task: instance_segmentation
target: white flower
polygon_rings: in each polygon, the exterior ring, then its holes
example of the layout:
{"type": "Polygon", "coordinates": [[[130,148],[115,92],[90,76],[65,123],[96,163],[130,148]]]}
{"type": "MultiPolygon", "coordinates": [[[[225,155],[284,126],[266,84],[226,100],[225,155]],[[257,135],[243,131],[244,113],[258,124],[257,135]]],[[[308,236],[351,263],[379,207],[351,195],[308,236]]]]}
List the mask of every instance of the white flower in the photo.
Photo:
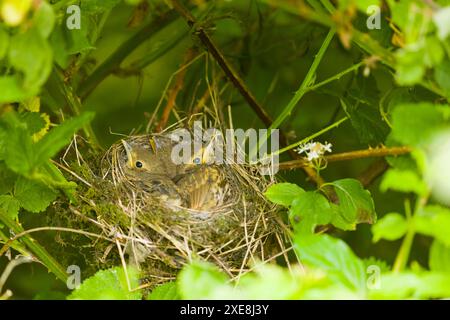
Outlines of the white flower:
{"type": "Polygon", "coordinates": [[[322,156],[327,152],[332,152],[332,144],[327,142],[323,144],[319,142],[311,142],[303,144],[302,144],[296,149],[295,150],[298,154],[302,154],[304,153],[308,161],[312,161],[316,159],[318,159],[322,156]]]}

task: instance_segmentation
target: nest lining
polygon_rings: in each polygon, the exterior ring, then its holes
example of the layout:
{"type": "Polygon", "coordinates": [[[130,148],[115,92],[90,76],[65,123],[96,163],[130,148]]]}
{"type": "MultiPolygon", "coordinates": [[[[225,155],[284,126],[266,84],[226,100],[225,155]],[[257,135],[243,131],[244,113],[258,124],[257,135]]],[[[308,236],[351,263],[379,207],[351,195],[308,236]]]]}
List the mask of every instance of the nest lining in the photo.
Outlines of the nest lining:
{"type": "MultiPolygon", "coordinates": [[[[150,287],[174,278],[176,274],[183,265],[195,258],[212,262],[233,277],[243,274],[250,269],[252,263],[269,261],[284,252],[287,238],[276,216],[278,208],[266,200],[263,193],[274,180],[260,175],[258,167],[253,165],[231,164],[220,166],[228,186],[219,205],[212,210],[204,211],[179,206],[174,207],[138,188],[125,178],[117,159],[122,156],[123,150],[120,143],[114,144],[103,156],[95,155],[85,160],[77,147],[76,137],[66,153],[65,159],[72,158],[71,162],[64,160],[62,164],[71,173],[67,178],[79,184],[79,201],[65,209],[60,205],[55,211],[67,217],[66,222],[83,229],[100,230],[103,236],[109,238],[110,242],[97,239],[90,244],[90,248],[94,250],[92,265],[103,268],[123,262],[137,266],[143,272],[150,287]]],[[[152,135],[129,137],[128,139],[147,139],[152,135]]]]}

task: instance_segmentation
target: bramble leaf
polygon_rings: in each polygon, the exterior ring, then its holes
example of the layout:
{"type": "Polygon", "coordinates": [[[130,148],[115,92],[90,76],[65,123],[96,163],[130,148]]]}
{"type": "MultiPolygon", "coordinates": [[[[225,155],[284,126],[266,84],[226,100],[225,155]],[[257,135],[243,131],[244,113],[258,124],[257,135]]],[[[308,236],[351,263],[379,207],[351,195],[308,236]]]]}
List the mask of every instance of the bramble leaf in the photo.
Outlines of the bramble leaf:
{"type": "Polygon", "coordinates": [[[95,275],[83,281],[83,283],[68,296],[68,300],[140,300],[142,297],[142,293],[140,290],[130,291],[127,284],[127,276],[132,290],[137,288],[139,285],[139,272],[134,268],[128,267],[126,275],[122,267],[115,267],[110,269],[98,271],[95,275]]]}
{"type": "Polygon", "coordinates": [[[265,197],[274,203],[285,206],[285,207],[289,207],[296,198],[301,194],[305,192],[302,188],[295,184],[289,183],[278,183],[269,187],[265,193],[265,197]]]}
{"type": "Polygon", "coordinates": [[[399,239],[405,235],[408,229],[408,225],[406,219],[401,215],[397,213],[388,213],[379,220],[376,224],[372,226],[373,242],[377,242],[381,239],[385,239],[391,241],[399,239]]]}

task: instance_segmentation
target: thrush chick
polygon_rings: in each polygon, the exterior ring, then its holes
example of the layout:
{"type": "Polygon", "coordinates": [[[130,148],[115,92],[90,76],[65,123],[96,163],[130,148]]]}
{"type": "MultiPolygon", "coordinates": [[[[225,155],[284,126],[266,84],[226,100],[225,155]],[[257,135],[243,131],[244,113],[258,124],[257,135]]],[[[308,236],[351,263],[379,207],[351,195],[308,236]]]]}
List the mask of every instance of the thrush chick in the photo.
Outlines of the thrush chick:
{"type": "Polygon", "coordinates": [[[202,211],[208,211],[221,204],[221,199],[223,199],[223,194],[226,188],[224,182],[224,178],[223,174],[219,168],[214,166],[199,165],[198,167],[185,174],[178,178],[176,184],[184,198],[189,208],[202,211]]]}
{"type": "Polygon", "coordinates": [[[150,139],[147,143],[144,141],[128,141],[122,140],[122,144],[124,148],[125,153],[121,159],[120,166],[126,178],[136,189],[136,191],[141,191],[149,194],[169,204],[180,206],[184,204],[176,184],[172,181],[167,173],[167,161],[165,164],[159,152],[155,152],[155,146],[151,144],[150,139]]]}

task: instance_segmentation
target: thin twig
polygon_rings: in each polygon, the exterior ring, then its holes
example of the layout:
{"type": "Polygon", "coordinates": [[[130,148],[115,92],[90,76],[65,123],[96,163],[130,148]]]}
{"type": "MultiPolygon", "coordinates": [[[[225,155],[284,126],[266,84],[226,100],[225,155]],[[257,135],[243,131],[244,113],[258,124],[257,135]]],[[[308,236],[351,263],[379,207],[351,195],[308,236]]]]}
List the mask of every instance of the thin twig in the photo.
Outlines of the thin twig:
{"type": "MultiPolygon", "coordinates": [[[[158,124],[156,128],[156,132],[162,131],[166,126],[169,119],[170,114],[176,103],[176,99],[179,93],[183,87],[185,76],[187,71],[187,67],[183,67],[177,75],[175,81],[174,87],[170,90],[167,103],[163,111],[162,115],[158,124]]],[[[182,66],[188,65],[190,61],[194,58],[195,50],[191,48],[189,48],[186,53],[182,66]]]]}
{"type": "MultiPolygon", "coordinates": [[[[411,152],[411,148],[403,146],[401,147],[396,147],[388,148],[384,147],[371,149],[372,148],[361,150],[340,153],[323,157],[325,158],[323,159],[328,163],[332,162],[345,161],[357,159],[377,157],[394,156],[402,155],[407,154],[411,152]]],[[[279,164],[280,170],[286,170],[298,168],[302,168],[311,164],[303,159],[299,159],[301,160],[296,160],[283,162],[279,164]]]]}

